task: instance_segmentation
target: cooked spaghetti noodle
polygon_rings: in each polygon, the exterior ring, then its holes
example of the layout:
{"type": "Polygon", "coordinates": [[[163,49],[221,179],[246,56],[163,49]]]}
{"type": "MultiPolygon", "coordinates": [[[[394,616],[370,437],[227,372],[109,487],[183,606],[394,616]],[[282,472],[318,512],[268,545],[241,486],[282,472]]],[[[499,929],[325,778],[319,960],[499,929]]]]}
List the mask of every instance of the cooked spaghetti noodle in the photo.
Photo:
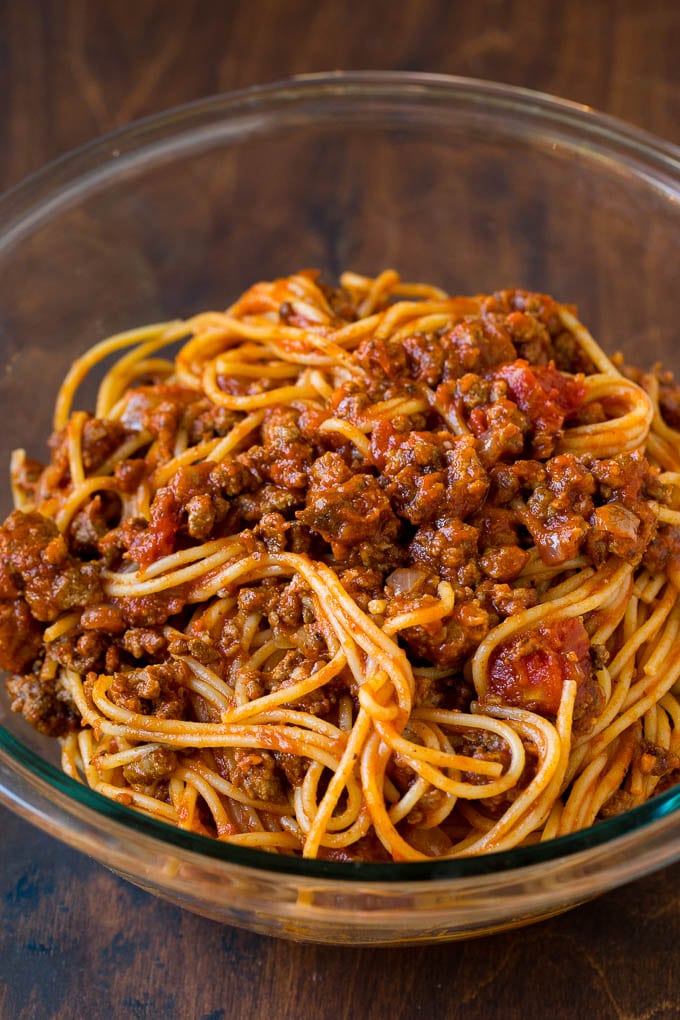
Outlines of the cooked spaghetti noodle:
{"type": "Polygon", "coordinates": [[[406,284],[388,270],[373,280],[346,272],[337,291],[324,286],[312,271],[252,287],[227,311],[138,329],[103,341],[74,363],[57,396],[50,463],[45,467],[16,450],[10,468],[16,509],[0,529],[0,659],[14,707],[41,731],[61,738],[63,769],[105,796],[181,828],[244,846],[309,857],[410,860],[484,853],[556,837],[643,802],[680,777],[680,705],[673,691],[680,672],[680,442],[677,389],[669,376],[626,371],[606,356],[571,310],[545,296],[516,291],[454,299],[432,286],[406,284]],[[94,415],[73,407],[79,384],[113,354],[119,358],[101,380],[94,415]],[[181,342],[176,358],[161,352],[181,342]]]}

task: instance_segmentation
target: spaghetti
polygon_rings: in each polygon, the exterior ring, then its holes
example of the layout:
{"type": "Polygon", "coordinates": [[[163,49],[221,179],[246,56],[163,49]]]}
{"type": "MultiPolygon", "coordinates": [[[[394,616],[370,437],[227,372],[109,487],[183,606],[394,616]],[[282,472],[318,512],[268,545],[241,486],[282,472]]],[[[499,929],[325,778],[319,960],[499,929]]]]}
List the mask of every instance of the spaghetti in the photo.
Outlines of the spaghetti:
{"type": "Polygon", "coordinates": [[[104,795],[184,829],[249,847],[310,857],[410,860],[491,852],[572,832],[644,801],[680,778],[680,706],[673,689],[680,675],[680,439],[673,416],[677,393],[669,376],[628,371],[606,356],[571,310],[546,296],[514,291],[460,299],[386,271],[374,279],[347,272],[333,291],[311,271],[252,287],[227,311],[147,327],[101,341],[74,363],[57,396],[50,463],[45,467],[16,450],[10,468],[16,509],[0,529],[0,658],[13,706],[41,731],[60,738],[64,771],[104,795]],[[102,376],[94,415],[73,408],[85,375],[115,354],[119,360],[102,376]],[[175,359],[161,352],[181,341],[175,359]]]}

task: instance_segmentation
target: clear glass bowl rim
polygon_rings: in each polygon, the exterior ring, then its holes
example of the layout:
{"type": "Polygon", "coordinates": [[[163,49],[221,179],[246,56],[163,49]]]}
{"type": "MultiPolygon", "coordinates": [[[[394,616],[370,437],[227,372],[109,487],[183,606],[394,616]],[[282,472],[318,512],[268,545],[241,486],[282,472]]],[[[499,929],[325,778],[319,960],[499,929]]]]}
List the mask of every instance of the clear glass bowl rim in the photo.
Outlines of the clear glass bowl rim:
{"type": "MultiPolygon", "coordinates": [[[[427,105],[455,104],[549,129],[555,138],[583,149],[601,153],[680,199],[680,148],[641,129],[580,104],[521,87],[477,79],[418,72],[340,71],[301,75],[285,81],[254,86],[191,102],[134,122],[76,148],[25,178],[0,197],[0,253],[87,188],[118,175],[123,165],[142,161],[180,136],[214,128],[228,118],[236,119],[255,114],[266,122],[282,109],[311,107],[314,122],[320,120],[319,108],[384,101],[420,103],[427,105]]],[[[136,837],[230,865],[306,878],[386,884],[464,879],[538,866],[591,851],[635,833],[658,833],[680,807],[680,785],[640,806],[582,831],[543,843],[471,858],[437,859],[420,862],[375,863],[301,859],[239,847],[180,830],[118,804],[69,778],[0,725],[0,801],[39,825],[45,813],[25,802],[20,789],[22,781],[63,794],[74,808],[51,804],[50,831],[68,842],[69,819],[84,812],[92,828],[112,826],[122,835],[129,829],[136,837]]],[[[668,853],[656,859],[657,867],[680,856],[680,816],[677,830],[668,830],[668,853]]]]}

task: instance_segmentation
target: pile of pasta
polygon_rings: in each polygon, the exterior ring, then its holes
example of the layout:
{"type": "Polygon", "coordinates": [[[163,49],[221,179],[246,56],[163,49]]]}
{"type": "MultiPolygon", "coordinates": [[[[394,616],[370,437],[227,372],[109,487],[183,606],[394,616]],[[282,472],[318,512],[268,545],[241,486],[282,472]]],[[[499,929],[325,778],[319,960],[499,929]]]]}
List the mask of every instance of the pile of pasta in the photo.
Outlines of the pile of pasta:
{"type": "MultiPolygon", "coordinates": [[[[609,810],[637,806],[675,778],[673,767],[680,742],[680,704],[673,689],[680,675],[680,577],[672,555],[662,573],[613,555],[596,566],[582,553],[560,564],[545,562],[534,546],[515,584],[533,587],[536,602],[493,625],[460,670],[417,660],[399,636],[410,627],[434,628],[450,616],[456,594],[444,578],[423,605],[386,617],[380,598],[362,607],[345,589],[330,557],[263,546],[242,530],[192,543],[144,564],[129,562],[101,570],[102,588],[108,601],[182,593],[183,608],[158,628],[174,645],[189,708],[183,719],[137,710],[112,696],[114,673],[87,674],[44,658],[40,667],[46,682],[57,682],[80,716],[80,726],[62,737],[63,770],[105,796],[176,826],[242,846],[304,856],[415,861],[435,856],[465,857],[550,839],[591,825],[609,810]],[[579,682],[565,674],[555,715],[505,702],[488,688],[492,662],[508,641],[556,621],[580,620],[592,645],[608,651],[593,667],[599,692],[596,715],[583,732],[572,725],[579,682]],[[238,592],[273,578],[294,581],[318,633],[318,665],[254,693],[250,677],[270,674],[291,646],[277,636],[265,611],[254,609],[237,636],[239,667],[231,672],[208,657],[192,654],[192,640],[220,634],[238,612],[238,592]],[[260,799],[219,764],[237,748],[245,770],[266,752],[302,762],[284,797],[260,799]],[[464,708],[415,702],[418,681],[439,681],[456,673],[473,693],[464,708]],[[130,783],[123,770],[172,751],[172,767],[162,783],[130,783]],[[307,711],[309,696],[333,690],[327,711],[307,711]]],[[[73,365],[57,397],[54,426],[67,434],[69,485],[53,491],[43,479],[30,494],[17,482],[26,459],[22,450],[13,456],[15,506],[50,518],[66,537],[78,512],[98,493],[119,496],[122,519],[149,518],[153,497],[183,468],[204,463],[227,464],[253,442],[272,407],[325,411],[318,431],[352,447],[355,460],[370,462],[374,423],[434,408],[427,388],[368,407],[361,422],[327,412],[331,398],[341,384],[362,378],[352,354],[367,337],[391,338],[437,333],[478,312],[482,298],[451,298],[434,286],[405,284],[394,271],[371,278],[345,272],[340,283],[357,313],[351,321],[339,321],[314,273],[254,286],[228,310],[122,333],[95,345],[73,365]],[[227,433],[192,443],[179,427],[170,457],[158,462],[149,433],[138,428],[93,472],[85,468],[82,438],[88,415],[73,409],[77,389],[89,372],[114,353],[118,359],[102,378],[94,414],[97,419],[128,421],[137,386],[175,385],[199,392],[213,405],[235,414],[227,433]],[[136,457],[152,461],[153,469],[133,489],[122,490],[116,466],[136,457]],[[182,347],[173,359],[160,353],[180,341],[182,347]]],[[[640,450],[655,470],[668,498],[650,503],[659,530],[680,528],[680,435],[662,419],[654,373],[635,383],[602,351],[570,308],[557,305],[560,322],[593,369],[584,375],[585,402],[608,408],[606,420],[563,427],[559,451],[600,459],[640,450]]],[[[43,633],[44,649],[81,626],[82,607],[61,614],[43,633]]],[[[462,435],[467,427],[452,408],[437,408],[451,434],[462,435]]]]}

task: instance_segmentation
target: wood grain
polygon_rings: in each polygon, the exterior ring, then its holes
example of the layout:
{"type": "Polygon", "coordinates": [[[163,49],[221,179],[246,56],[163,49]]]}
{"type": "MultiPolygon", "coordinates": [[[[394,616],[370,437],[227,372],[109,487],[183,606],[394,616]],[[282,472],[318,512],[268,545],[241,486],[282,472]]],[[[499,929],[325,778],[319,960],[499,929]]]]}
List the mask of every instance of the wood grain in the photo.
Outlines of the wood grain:
{"type": "MultiPolygon", "coordinates": [[[[338,949],[288,944],[206,922],[152,898],[1,810],[0,818],[0,1017],[10,1020],[93,1017],[228,1020],[370,1017],[374,1020],[440,1017],[485,1018],[592,1017],[621,1020],[665,1020],[680,1015],[680,866],[672,867],[542,925],[466,943],[398,950],[338,949]]],[[[340,68],[413,69],[489,78],[550,92],[595,106],[680,144],[680,5],[674,0],[469,0],[365,0],[360,4],[312,0],[258,0],[212,3],[207,0],[6,0],[0,7],[0,187],[5,188],[71,147],[135,118],[211,93],[301,73],[340,68]]]]}

